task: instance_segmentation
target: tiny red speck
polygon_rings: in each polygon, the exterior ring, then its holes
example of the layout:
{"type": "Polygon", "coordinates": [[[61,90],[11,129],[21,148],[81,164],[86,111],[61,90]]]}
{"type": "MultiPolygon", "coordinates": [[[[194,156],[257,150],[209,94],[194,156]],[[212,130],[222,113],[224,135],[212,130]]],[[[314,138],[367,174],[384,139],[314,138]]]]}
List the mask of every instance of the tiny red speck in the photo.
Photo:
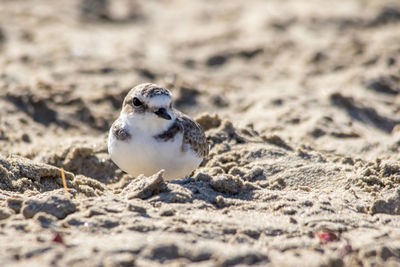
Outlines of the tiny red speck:
{"type": "Polygon", "coordinates": [[[64,243],[61,233],[57,232],[54,237],[53,240],[53,242],[60,243],[60,244],[64,244],[64,243]]]}
{"type": "Polygon", "coordinates": [[[318,235],[319,238],[321,243],[327,243],[332,242],[340,240],[339,239],[335,233],[331,232],[322,232],[318,233],[318,235]]]}
{"type": "Polygon", "coordinates": [[[352,252],[353,250],[352,251],[352,246],[350,244],[346,244],[340,251],[341,256],[344,256],[352,252]]]}

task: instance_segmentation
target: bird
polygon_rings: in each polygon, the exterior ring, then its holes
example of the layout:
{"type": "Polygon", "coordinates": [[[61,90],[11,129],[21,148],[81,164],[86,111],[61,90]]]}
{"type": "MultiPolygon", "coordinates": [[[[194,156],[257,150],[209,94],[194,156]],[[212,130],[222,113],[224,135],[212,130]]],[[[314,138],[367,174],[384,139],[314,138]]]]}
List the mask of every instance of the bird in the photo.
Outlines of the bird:
{"type": "Polygon", "coordinates": [[[188,116],[177,110],[172,105],[173,99],[172,94],[168,89],[152,83],[142,83],[132,88],[124,99],[119,117],[114,122],[109,130],[108,141],[108,150],[111,160],[121,169],[130,175],[137,177],[142,174],[146,176],[150,176],[164,169],[163,179],[167,180],[182,179],[187,177],[198,167],[209,152],[209,146],[204,132],[200,125],[188,116]]]}

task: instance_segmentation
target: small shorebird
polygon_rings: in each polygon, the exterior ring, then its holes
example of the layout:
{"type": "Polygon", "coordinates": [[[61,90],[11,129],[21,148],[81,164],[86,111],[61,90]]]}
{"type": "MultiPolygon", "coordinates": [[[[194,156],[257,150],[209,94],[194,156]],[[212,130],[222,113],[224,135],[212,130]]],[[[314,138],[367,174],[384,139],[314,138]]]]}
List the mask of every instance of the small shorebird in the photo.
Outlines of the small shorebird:
{"type": "Polygon", "coordinates": [[[172,107],[172,95],[169,90],[152,83],[143,83],[130,90],[123,102],[122,110],[119,117],[113,124],[109,132],[108,143],[108,149],[111,159],[125,172],[136,177],[141,174],[149,176],[164,168],[164,178],[169,180],[183,178],[190,174],[202,161],[208,154],[209,150],[205,135],[200,125],[186,115],[178,111],[172,107]]]}

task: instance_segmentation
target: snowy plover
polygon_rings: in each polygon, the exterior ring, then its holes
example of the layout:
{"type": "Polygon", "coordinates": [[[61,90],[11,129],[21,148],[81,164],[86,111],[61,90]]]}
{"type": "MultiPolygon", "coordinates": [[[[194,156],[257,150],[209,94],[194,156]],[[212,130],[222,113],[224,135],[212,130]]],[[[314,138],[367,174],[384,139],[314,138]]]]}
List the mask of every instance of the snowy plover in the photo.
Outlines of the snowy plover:
{"type": "Polygon", "coordinates": [[[119,117],[113,124],[110,130],[108,140],[108,149],[111,159],[124,171],[136,177],[140,174],[149,176],[164,168],[164,178],[169,180],[183,178],[194,170],[208,154],[209,150],[205,135],[200,125],[187,116],[176,110],[172,106],[172,96],[170,91],[155,84],[145,83],[137,86],[130,90],[123,102],[122,110],[119,117]]]}

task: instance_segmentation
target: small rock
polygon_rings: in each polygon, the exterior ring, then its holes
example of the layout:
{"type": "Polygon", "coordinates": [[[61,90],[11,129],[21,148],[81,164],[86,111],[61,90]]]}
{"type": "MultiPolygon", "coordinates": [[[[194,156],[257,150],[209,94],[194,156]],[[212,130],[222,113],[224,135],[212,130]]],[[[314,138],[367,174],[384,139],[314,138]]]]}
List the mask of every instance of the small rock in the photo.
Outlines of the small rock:
{"type": "Polygon", "coordinates": [[[283,210],[283,214],[288,215],[293,215],[297,213],[297,211],[295,209],[291,208],[287,208],[283,210]]]}
{"type": "Polygon", "coordinates": [[[227,206],[227,204],[224,197],[220,195],[216,197],[215,201],[216,205],[218,208],[222,208],[226,206],[227,206]]]}
{"type": "Polygon", "coordinates": [[[0,208],[0,220],[3,220],[9,218],[11,215],[11,213],[4,208],[0,208]]]}
{"type": "Polygon", "coordinates": [[[31,139],[29,135],[25,133],[21,136],[21,138],[24,142],[29,143],[31,142],[31,139]]]}
{"type": "Polygon", "coordinates": [[[224,267],[226,266],[247,265],[251,265],[258,264],[262,262],[266,264],[270,261],[268,257],[268,256],[258,252],[249,252],[245,253],[242,253],[238,255],[234,255],[224,260],[220,260],[218,266],[224,267]]]}
{"type": "Polygon", "coordinates": [[[59,219],[64,219],[68,215],[75,212],[77,209],[75,204],[71,200],[64,197],[56,196],[49,196],[51,197],[46,197],[42,199],[31,199],[26,201],[23,206],[22,211],[25,218],[32,218],[36,213],[43,212],[52,215],[59,219]]]}
{"type": "Polygon", "coordinates": [[[248,228],[249,229],[245,229],[240,232],[254,239],[258,239],[260,236],[261,232],[260,230],[248,228]]]}
{"type": "Polygon", "coordinates": [[[375,19],[370,22],[370,26],[378,26],[390,23],[395,23],[399,21],[400,21],[400,10],[398,7],[394,6],[386,6],[381,9],[381,10],[377,15],[375,19]]]}
{"type": "Polygon", "coordinates": [[[361,256],[364,258],[375,257],[377,256],[377,252],[376,249],[372,248],[364,251],[362,251],[361,256]]]}
{"type": "Polygon", "coordinates": [[[161,208],[160,215],[161,216],[172,216],[174,215],[176,211],[174,209],[170,208],[163,208],[162,210],[161,208]]]}
{"type": "Polygon", "coordinates": [[[147,211],[146,207],[143,205],[139,203],[129,203],[128,208],[129,212],[130,211],[141,213],[146,213],[147,211]]]}
{"type": "Polygon", "coordinates": [[[263,173],[263,169],[261,167],[257,166],[256,166],[246,173],[246,174],[243,178],[248,181],[252,181],[259,177],[262,177],[263,173]]]}
{"type": "Polygon", "coordinates": [[[154,195],[158,194],[167,190],[163,177],[164,170],[162,170],[157,173],[149,177],[141,175],[134,180],[124,189],[122,193],[128,193],[128,199],[132,199],[136,198],[145,199],[149,198],[154,195]]]}
{"type": "Polygon", "coordinates": [[[214,55],[208,58],[206,62],[206,65],[209,66],[219,66],[224,64],[228,61],[229,57],[229,55],[226,55],[221,54],[217,55],[214,55]]]}
{"type": "Polygon", "coordinates": [[[307,207],[312,207],[313,206],[313,202],[309,200],[306,200],[302,202],[301,205],[307,207]]]}
{"type": "Polygon", "coordinates": [[[212,178],[211,176],[205,173],[200,172],[193,178],[197,181],[203,181],[207,182],[211,180],[212,178]]]}
{"type": "Polygon", "coordinates": [[[58,219],[53,216],[48,214],[47,214],[43,212],[38,212],[34,217],[35,220],[38,221],[42,228],[48,228],[58,219]]]}
{"type": "Polygon", "coordinates": [[[216,106],[220,108],[223,108],[229,106],[229,104],[228,100],[224,97],[220,95],[215,95],[211,97],[211,102],[216,106]]]}
{"type": "Polygon", "coordinates": [[[244,188],[244,184],[242,180],[238,177],[234,177],[230,175],[221,175],[216,177],[211,180],[211,187],[216,191],[224,193],[237,194],[244,188]]]}
{"type": "Polygon", "coordinates": [[[381,77],[373,79],[369,81],[365,84],[368,89],[381,93],[392,95],[396,95],[400,93],[400,89],[399,82],[400,78],[398,77],[391,76],[387,77],[381,77]]]}
{"type": "Polygon", "coordinates": [[[154,259],[152,260],[157,260],[162,263],[167,260],[170,260],[175,259],[180,257],[178,247],[174,244],[158,244],[144,252],[147,258],[154,259]]]}
{"type": "Polygon", "coordinates": [[[153,198],[152,201],[161,201],[165,203],[184,203],[191,202],[193,199],[193,192],[190,190],[178,184],[170,183],[165,187],[167,188],[166,192],[161,193],[159,196],[153,198]]]}
{"type": "Polygon", "coordinates": [[[104,267],[127,267],[134,266],[135,264],[135,260],[136,260],[135,256],[130,253],[126,253],[121,253],[114,255],[107,256],[103,261],[104,267]]]}
{"type": "Polygon", "coordinates": [[[394,195],[385,200],[380,199],[375,201],[370,208],[370,213],[373,214],[382,213],[394,215],[400,215],[400,190],[397,190],[394,195]]]}
{"type": "Polygon", "coordinates": [[[92,208],[88,211],[87,212],[85,216],[87,217],[91,217],[95,216],[104,215],[105,213],[105,211],[95,208],[92,208]]]}
{"type": "Polygon", "coordinates": [[[71,218],[67,220],[63,225],[64,226],[79,226],[84,225],[84,222],[82,221],[78,218],[71,218]]]}
{"type": "Polygon", "coordinates": [[[122,205],[114,204],[110,204],[105,207],[104,208],[105,211],[109,213],[119,213],[123,212],[124,208],[122,205]]]}
{"type": "Polygon", "coordinates": [[[120,225],[120,222],[114,219],[106,219],[101,222],[100,226],[105,228],[110,229],[114,228],[120,225]]]}
{"type": "Polygon", "coordinates": [[[342,164],[354,165],[354,160],[350,157],[346,157],[342,160],[342,164]]]}
{"type": "Polygon", "coordinates": [[[344,262],[343,259],[339,258],[330,258],[328,261],[328,262],[327,266],[336,267],[342,267],[344,266],[344,262]]]}
{"type": "Polygon", "coordinates": [[[0,28],[0,49],[3,45],[3,42],[4,44],[6,40],[6,36],[4,31],[3,28],[0,28]]]}
{"type": "Polygon", "coordinates": [[[234,167],[229,170],[229,174],[234,175],[232,176],[236,176],[243,177],[248,170],[244,168],[235,166],[236,167],[234,167]]]}
{"type": "Polygon", "coordinates": [[[380,253],[381,258],[385,261],[391,257],[395,257],[396,256],[387,246],[383,246],[381,249],[379,255],[380,253]]]}
{"type": "Polygon", "coordinates": [[[18,198],[8,198],[7,201],[7,206],[11,209],[15,211],[17,213],[19,213],[21,209],[23,201],[22,199],[18,198]]]}

